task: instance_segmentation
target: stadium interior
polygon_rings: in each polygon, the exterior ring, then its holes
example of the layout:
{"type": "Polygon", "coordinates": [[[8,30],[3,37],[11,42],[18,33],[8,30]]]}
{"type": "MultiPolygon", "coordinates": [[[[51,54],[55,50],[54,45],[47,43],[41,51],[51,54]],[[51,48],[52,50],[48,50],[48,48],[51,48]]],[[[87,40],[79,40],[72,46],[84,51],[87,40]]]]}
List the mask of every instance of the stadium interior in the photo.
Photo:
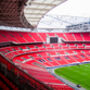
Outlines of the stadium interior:
{"type": "Polygon", "coordinates": [[[54,69],[66,66],[81,64],[90,62],[90,32],[87,32],[88,30],[89,23],[84,23],[75,25],[75,24],[70,26],[70,25],[61,31],[61,29],[59,33],[59,29],[55,28],[41,28],[37,28],[38,25],[41,19],[48,12],[55,7],[61,4],[66,2],[68,0],[6,0],[1,0],[0,3],[0,89],[7,90],[13,89],[14,90],[65,90],[78,90],[83,87],[74,86],[76,85],[71,85],[58,78],[54,73],[54,69]],[[77,28],[81,26],[80,25],[84,26],[84,28],[83,29],[77,28]],[[57,32],[53,31],[57,30],[57,32]],[[40,30],[39,32],[37,31],[40,30]]]}

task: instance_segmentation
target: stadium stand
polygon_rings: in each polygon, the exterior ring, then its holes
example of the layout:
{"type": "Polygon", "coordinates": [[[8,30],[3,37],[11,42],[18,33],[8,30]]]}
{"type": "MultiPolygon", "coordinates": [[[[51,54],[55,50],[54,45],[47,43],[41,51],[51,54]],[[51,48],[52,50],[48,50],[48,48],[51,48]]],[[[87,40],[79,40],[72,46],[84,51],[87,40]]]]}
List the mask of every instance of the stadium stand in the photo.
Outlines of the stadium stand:
{"type": "Polygon", "coordinates": [[[61,80],[60,80],[51,73],[50,70],[67,65],[74,65],[80,63],[89,63],[90,61],[90,50],[89,52],[90,46],[90,33],[77,32],[72,33],[68,33],[64,32],[65,33],[57,32],[37,32],[33,31],[34,27],[35,29],[42,16],[43,15],[49,10],[62,3],[67,0],[64,0],[38,0],[6,0],[8,1],[2,0],[0,3],[0,27],[1,25],[13,27],[30,28],[32,31],[27,32],[22,30],[20,31],[13,31],[0,29],[0,89],[11,90],[9,89],[19,90],[17,89],[24,90],[73,90],[76,88],[72,86],[67,84],[61,80]],[[29,10],[33,13],[29,13],[29,14],[31,18],[28,18],[28,14],[27,11],[29,10]],[[33,8],[33,5],[35,5],[35,8],[33,8]],[[38,4],[41,7],[37,7],[38,4]],[[40,13],[36,14],[34,14],[38,12],[40,13]],[[39,12],[42,11],[44,12],[39,12]]]}
{"type": "MultiPolygon", "coordinates": [[[[46,37],[43,36],[43,37],[38,33],[37,35],[37,33],[21,32],[2,31],[0,31],[1,34],[5,36],[5,40],[3,43],[3,38],[2,41],[0,43],[2,43],[2,47],[1,46],[0,51],[1,55],[2,55],[11,62],[13,63],[22,70],[23,70],[32,76],[36,79],[48,86],[55,89],[61,88],[71,90],[73,89],[71,88],[55,77],[51,75],[48,71],[46,71],[47,69],[59,66],[70,64],[85,62],[86,60],[89,61],[88,55],[90,57],[88,49],[90,49],[89,44],[90,46],[89,42],[83,43],[78,43],[73,42],[77,40],[77,37],[79,37],[79,40],[82,41],[80,33],[73,33],[75,34],[70,33],[71,34],[69,35],[69,33],[61,33],[60,34],[62,37],[59,37],[63,39],[63,36],[65,36],[66,37],[68,41],[72,41],[72,42],[73,43],[60,43],[44,44],[43,42],[46,42],[45,40],[46,37]],[[30,34],[34,41],[30,42],[28,41],[26,36],[30,34]],[[14,36],[17,41],[16,41],[10,37],[10,34],[14,36]],[[74,35],[76,39],[73,39],[73,36],[72,37],[72,39],[73,40],[69,39],[71,36],[70,35],[73,35],[74,35]],[[4,34],[3,32],[7,33],[9,34],[4,34]],[[15,35],[19,36],[17,38],[15,35]],[[40,37],[45,39],[41,39],[40,38],[40,37]],[[13,41],[14,43],[13,45],[12,43],[13,41]],[[43,43],[39,43],[37,42],[41,42],[43,43]],[[34,36],[35,33],[35,38],[34,36]],[[6,39],[8,38],[9,40],[6,39]],[[3,44],[5,45],[4,47],[3,44]],[[11,43],[9,43],[10,41],[11,43]],[[19,38],[21,39],[18,39],[19,38]],[[6,43],[8,44],[5,44],[6,43]]],[[[48,36],[55,36],[55,33],[48,33],[48,36]]],[[[85,38],[84,34],[83,32],[83,35],[85,38]]],[[[58,35],[57,32],[56,34],[58,35]]],[[[10,70],[10,65],[9,68],[10,70]]],[[[43,32],[42,34],[44,34],[43,32]]],[[[88,32],[87,34],[89,34],[88,32]]],[[[86,33],[85,34],[86,36],[86,33]]]]}

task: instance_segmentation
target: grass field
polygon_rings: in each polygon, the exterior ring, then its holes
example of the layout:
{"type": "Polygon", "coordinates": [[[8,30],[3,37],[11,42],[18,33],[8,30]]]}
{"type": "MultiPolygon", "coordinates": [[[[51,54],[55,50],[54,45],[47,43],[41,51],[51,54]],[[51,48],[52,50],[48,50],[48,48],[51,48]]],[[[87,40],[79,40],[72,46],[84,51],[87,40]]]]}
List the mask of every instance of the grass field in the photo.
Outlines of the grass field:
{"type": "Polygon", "coordinates": [[[64,67],[56,69],[55,68],[55,73],[60,76],[76,84],[80,84],[81,86],[87,90],[90,90],[90,64],[83,64],[79,66],[79,65],[72,66],[64,67]]]}

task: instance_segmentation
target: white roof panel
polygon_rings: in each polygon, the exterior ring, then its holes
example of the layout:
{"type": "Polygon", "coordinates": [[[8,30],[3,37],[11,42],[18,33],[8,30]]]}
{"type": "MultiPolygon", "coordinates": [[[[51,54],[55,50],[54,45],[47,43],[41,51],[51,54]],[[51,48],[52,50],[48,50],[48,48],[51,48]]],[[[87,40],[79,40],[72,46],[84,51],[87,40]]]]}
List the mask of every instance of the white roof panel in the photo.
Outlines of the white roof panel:
{"type": "Polygon", "coordinates": [[[49,11],[56,6],[64,2],[65,1],[67,0],[28,0],[25,7],[24,8],[24,14],[26,18],[27,21],[33,26],[37,26],[41,18],[49,11]]]}

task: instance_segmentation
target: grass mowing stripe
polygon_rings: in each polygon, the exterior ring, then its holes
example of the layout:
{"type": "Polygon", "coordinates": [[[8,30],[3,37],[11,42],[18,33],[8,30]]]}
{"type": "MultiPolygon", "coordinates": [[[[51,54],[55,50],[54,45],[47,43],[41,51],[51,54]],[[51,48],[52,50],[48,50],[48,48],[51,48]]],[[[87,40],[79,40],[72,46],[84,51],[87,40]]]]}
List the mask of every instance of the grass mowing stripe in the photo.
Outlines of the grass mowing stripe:
{"type": "Polygon", "coordinates": [[[90,64],[81,64],[83,65],[78,65],[65,67],[59,68],[55,70],[55,73],[60,76],[71,81],[72,82],[76,84],[80,84],[80,85],[88,90],[90,90],[90,64]]]}

